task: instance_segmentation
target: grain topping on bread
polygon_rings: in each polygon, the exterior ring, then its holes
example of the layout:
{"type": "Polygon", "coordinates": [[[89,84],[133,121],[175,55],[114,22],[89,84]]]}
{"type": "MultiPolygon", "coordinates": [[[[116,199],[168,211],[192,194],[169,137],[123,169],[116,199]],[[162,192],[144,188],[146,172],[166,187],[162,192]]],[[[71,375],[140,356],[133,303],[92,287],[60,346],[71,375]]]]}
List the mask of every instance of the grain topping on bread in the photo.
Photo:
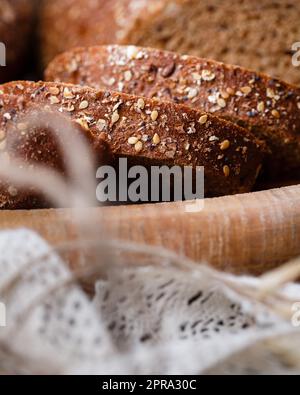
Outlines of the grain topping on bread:
{"type": "Polygon", "coordinates": [[[121,157],[128,157],[139,163],[158,163],[162,165],[197,166],[204,166],[206,179],[205,189],[207,196],[216,196],[249,191],[253,186],[261,166],[263,153],[259,143],[250,132],[229,122],[197,110],[167,102],[107,91],[97,91],[91,88],[83,87],[60,83],[50,83],[17,82],[1,85],[0,90],[5,94],[19,96],[19,105],[27,107],[37,104],[45,108],[55,109],[60,112],[66,114],[96,137],[100,137],[109,143],[113,153],[121,157]]]}
{"type": "MultiPolygon", "coordinates": [[[[88,160],[95,164],[95,171],[99,166],[113,163],[113,157],[107,143],[101,139],[94,137],[78,124],[74,122],[70,122],[70,118],[50,108],[36,104],[29,106],[25,105],[19,95],[9,95],[1,94],[0,125],[0,152],[1,170],[7,167],[11,169],[14,165],[14,172],[19,171],[25,172],[34,171],[34,175],[24,184],[24,175],[21,176],[21,185],[17,184],[7,176],[6,172],[2,173],[0,184],[0,209],[32,209],[53,207],[57,205],[61,207],[70,207],[71,203],[67,193],[63,194],[63,199],[58,199],[60,191],[56,191],[57,183],[53,182],[52,177],[58,177],[66,183],[73,182],[74,168],[70,169],[69,155],[76,155],[76,153],[68,153],[76,148],[83,155],[87,155],[87,158],[82,157],[81,162],[88,160]],[[54,197],[46,192],[47,187],[55,188],[54,197]],[[44,179],[42,188],[37,181],[37,177],[44,179]],[[48,175],[41,176],[40,171],[47,171],[48,175]],[[86,148],[82,149],[82,143],[86,148]]],[[[89,192],[89,201],[94,201],[94,189],[89,192]]],[[[91,179],[94,174],[90,174],[91,179]]]]}
{"type": "Polygon", "coordinates": [[[297,172],[300,168],[300,89],[296,87],[253,71],[236,66],[227,65],[220,62],[153,49],[130,46],[102,46],[96,47],[74,49],[59,56],[49,65],[45,75],[47,80],[62,81],[76,84],[87,85],[99,89],[108,89],[167,100],[186,105],[214,114],[229,120],[249,129],[260,139],[264,140],[272,152],[268,159],[268,166],[272,174],[297,172]]]}

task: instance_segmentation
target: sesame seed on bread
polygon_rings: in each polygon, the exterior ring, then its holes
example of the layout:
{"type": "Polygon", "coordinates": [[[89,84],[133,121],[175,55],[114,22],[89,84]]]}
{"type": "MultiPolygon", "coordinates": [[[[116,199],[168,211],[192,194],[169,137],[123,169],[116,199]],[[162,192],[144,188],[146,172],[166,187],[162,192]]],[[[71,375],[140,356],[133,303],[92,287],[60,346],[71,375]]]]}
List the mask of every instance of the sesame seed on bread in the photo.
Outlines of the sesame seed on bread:
{"type": "MultiPolygon", "coordinates": [[[[72,146],[73,136],[77,136],[77,144],[79,139],[89,147],[91,156],[96,166],[113,163],[113,158],[109,146],[104,140],[95,138],[77,123],[71,122],[69,118],[54,109],[48,108],[44,104],[32,103],[28,107],[20,95],[7,94],[1,94],[0,123],[0,159],[11,168],[12,161],[17,168],[34,170],[41,167],[57,174],[68,182],[71,176],[69,165],[64,151],[72,146]],[[63,148],[61,138],[61,128],[66,132],[63,141],[68,141],[69,146],[63,148]]],[[[0,210],[36,209],[56,207],[57,202],[36,185],[34,178],[26,187],[14,184],[12,180],[1,176],[0,187],[0,210]]],[[[71,207],[67,195],[63,207],[71,207]]],[[[90,197],[94,196],[94,189],[90,197]]]]}
{"type": "Polygon", "coordinates": [[[50,63],[45,74],[46,80],[60,81],[89,86],[99,89],[110,89],[127,93],[157,98],[187,105],[227,119],[248,129],[259,138],[266,142],[270,152],[266,159],[267,176],[273,178],[282,177],[283,174],[290,176],[299,174],[300,164],[300,88],[251,70],[210,60],[154,49],[131,46],[98,46],[100,47],[78,48],[60,55],[50,63]]]}
{"type": "Polygon", "coordinates": [[[124,94],[61,83],[49,82],[22,82],[18,81],[0,86],[0,100],[9,95],[18,97],[18,107],[6,110],[19,111],[24,108],[29,109],[38,105],[42,108],[50,109],[64,114],[77,123],[96,139],[100,138],[108,143],[113,154],[117,157],[127,157],[134,163],[151,165],[155,164],[171,166],[175,165],[192,167],[205,166],[205,190],[206,196],[218,196],[246,192],[251,190],[259,173],[264,155],[264,151],[260,144],[250,132],[230,122],[198,110],[168,102],[124,94]]]}

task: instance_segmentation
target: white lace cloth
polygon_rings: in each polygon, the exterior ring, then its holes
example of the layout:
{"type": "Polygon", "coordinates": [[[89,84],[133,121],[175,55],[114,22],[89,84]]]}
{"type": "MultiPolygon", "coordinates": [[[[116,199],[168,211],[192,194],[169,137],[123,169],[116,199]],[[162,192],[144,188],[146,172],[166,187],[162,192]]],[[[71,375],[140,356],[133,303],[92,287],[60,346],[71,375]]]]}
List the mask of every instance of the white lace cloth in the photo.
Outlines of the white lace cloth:
{"type": "Polygon", "coordinates": [[[97,282],[95,299],[90,300],[80,287],[72,282],[72,275],[59,256],[38,235],[26,230],[0,232],[0,301],[6,305],[7,326],[0,329],[0,372],[30,373],[93,374],[253,374],[269,373],[300,374],[300,328],[292,325],[292,304],[300,301],[300,286],[291,284],[280,290],[281,297],[290,307],[290,317],[278,316],[268,303],[260,303],[243,291],[259,286],[261,279],[237,278],[216,272],[204,266],[198,266],[193,270],[181,270],[169,267],[112,267],[106,279],[97,282]]]}

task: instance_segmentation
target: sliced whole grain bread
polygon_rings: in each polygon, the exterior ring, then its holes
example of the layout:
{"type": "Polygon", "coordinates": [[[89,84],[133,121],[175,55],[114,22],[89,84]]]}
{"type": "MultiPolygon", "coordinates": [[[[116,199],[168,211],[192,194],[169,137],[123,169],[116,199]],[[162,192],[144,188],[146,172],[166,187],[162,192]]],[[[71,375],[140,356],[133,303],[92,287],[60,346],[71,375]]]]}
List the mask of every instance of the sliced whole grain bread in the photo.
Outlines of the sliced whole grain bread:
{"type": "MultiPolygon", "coordinates": [[[[191,167],[204,166],[205,170],[205,190],[206,196],[218,196],[246,192],[251,190],[259,173],[264,153],[260,144],[250,132],[232,123],[194,109],[172,103],[107,91],[97,91],[91,88],[76,86],[70,84],[45,82],[14,82],[0,86],[0,101],[5,95],[18,97],[18,108],[24,108],[28,109],[39,104],[40,108],[55,110],[65,114],[78,123],[96,139],[100,138],[109,143],[112,153],[118,157],[127,157],[134,163],[187,166],[191,167]]],[[[7,112],[16,111],[16,108],[8,109],[7,112]]]]}
{"type": "Polygon", "coordinates": [[[100,46],[87,48],[77,48],[60,55],[50,63],[45,74],[46,80],[59,81],[89,86],[99,89],[110,89],[127,93],[157,98],[183,104],[215,114],[247,128],[259,138],[265,141],[270,149],[270,153],[266,159],[266,164],[268,177],[275,178],[282,174],[295,177],[300,175],[300,88],[272,78],[266,75],[236,66],[228,65],[210,60],[153,49],[130,46],[100,46]]]}
{"type": "MultiPolygon", "coordinates": [[[[76,145],[80,140],[89,147],[88,153],[95,164],[95,170],[102,165],[113,164],[114,159],[108,144],[102,139],[94,137],[77,123],[73,122],[63,114],[39,104],[32,103],[28,107],[18,95],[11,95],[1,94],[0,123],[0,159],[9,166],[14,160],[14,165],[21,169],[36,170],[38,166],[49,170],[54,174],[58,174],[63,180],[75,182],[69,168],[62,142],[58,137],[61,133],[61,129],[65,129],[64,141],[68,142],[68,149],[72,148],[73,137],[77,136],[76,145]]],[[[55,207],[70,207],[71,202],[66,194],[62,205],[47,194],[43,188],[37,187],[35,178],[31,181],[33,185],[19,186],[7,177],[1,177],[0,186],[0,210],[37,209],[55,207]]],[[[94,189],[89,195],[94,197],[94,189]]]]}
{"type": "Polygon", "coordinates": [[[267,73],[273,77],[278,77],[298,85],[300,84],[300,68],[292,65],[293,43],[299,42],[300,32],[299,16],[300,12],[300,2],[295,0],[233,0],[227,1],[219,0],[74,0],[53,0],[44,2],[41,25],[42,49],[46,63],[58,54],[77,46],[88,46],[98,44],[131,44],[164,49],[197,56],[211,58],[231,64],[235,64],[267,73]]]}

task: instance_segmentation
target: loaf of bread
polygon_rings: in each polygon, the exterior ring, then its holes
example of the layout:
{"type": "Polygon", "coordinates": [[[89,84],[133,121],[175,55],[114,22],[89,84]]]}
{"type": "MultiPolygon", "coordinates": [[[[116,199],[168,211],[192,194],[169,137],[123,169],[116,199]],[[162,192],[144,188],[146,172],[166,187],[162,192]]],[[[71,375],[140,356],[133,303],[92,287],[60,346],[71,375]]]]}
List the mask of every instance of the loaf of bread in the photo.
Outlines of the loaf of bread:
{"type": "Polygon", "coordinates": [[[105,44],[131,44],[154,47],[213,59],[265,72],[274,77],[278,77],[295,84],[300,84],[300,69],[292,66],[292,45],[299,41],[300,33],[299,17],[300,13],[300,2],[295,0],[233,0],[227,1],[215,0],[70,0],[53,0],[44,2],[41,25],[42,47],[45,62],[50,61],[55,55],[76,46],[85,46],[105,44]]]}
{"type": "Polygon", "coordinates": [[[183,104],[215,114],[247,128],[259,138],[265,141],[270,151],[266,159],[268,178],[277,178],[285,175],[294,177],[299,176],[300,166],[300,88],[241,67],[228,65],[214,61],[153,49],[142,48],[133,46],[101,46],[86,48],[78,48],[60,55],[51,62],[45,74],[47,80],[65,82],[90,86],[95,88],[109,89],[149,97],[155,97],[183,104]]]}
{"type": "MultiPolygon", "coordinates": [[[[205,166],[205,190],[206,196],[217,196],[245,192],[251,190],[260,170],[263,157],[263,150],[259,143],[251,133],[244,129],[227,121],[188,107],[151,99],[106,91],[97,91],[91,88],[60,83],[30,82],[15,82],[0,86],[0,99],[5,95],[19,97],[18,104],[28,109],[37,105],[67,114],[78,123],[96,139],[101,138],[108,142],[113,154],[117,157],[125,157],[135,164],[148,164],[188,167],[205,166]]],[[[18,111],[17,107],[12,111],[18,111]]]]}
{"type": "MultiPolygon", "coordinates": [[[[33,11],[33,5],[32,0],[1,0],[0,5],[0,42],[5,45],[6,52],[6,56],[4,56],[4,60],[6,60],[6,66],[0,66],[0,82],[4,82],[10,78],[14,78],[19,77],[19,74],[24,67],[26,60],[32,23],[33,11]]],[[[2,49],[1,51],[1,59],[3,56],[2,49]]]]}
{"type": "MultiPolygon", "coordinates": [[[[61,139],[61,133],[63,128],[66,132],[64,139],[71,147],[75,133],[78,139],[83,138],[83,140],[90,149],[91,156],[95,161],[96,166],[114,163],[108,144],[99,138],[93,136],[77,123],[73,122],[70,129],[70,118],[50,108],[45,108],[45,103],[33,103],[29,106],[17,95],[1,94],[0,124],[0,158],[5,163],[13,161],[21,169],[28,168],[32,170],[41,167],[53,171],[61,176],[67,181],[71,177],[61,139]]],[[[32,185],[24,187],[17,186],[9,179],[1,176],[0,189],[0,209],[32,209],[53,207],[58,203],[50,199],[35,184],[35,179],[32,180],[32,185]]],[[[63,207],[71,207],[66,195],[63,207]]]]}

